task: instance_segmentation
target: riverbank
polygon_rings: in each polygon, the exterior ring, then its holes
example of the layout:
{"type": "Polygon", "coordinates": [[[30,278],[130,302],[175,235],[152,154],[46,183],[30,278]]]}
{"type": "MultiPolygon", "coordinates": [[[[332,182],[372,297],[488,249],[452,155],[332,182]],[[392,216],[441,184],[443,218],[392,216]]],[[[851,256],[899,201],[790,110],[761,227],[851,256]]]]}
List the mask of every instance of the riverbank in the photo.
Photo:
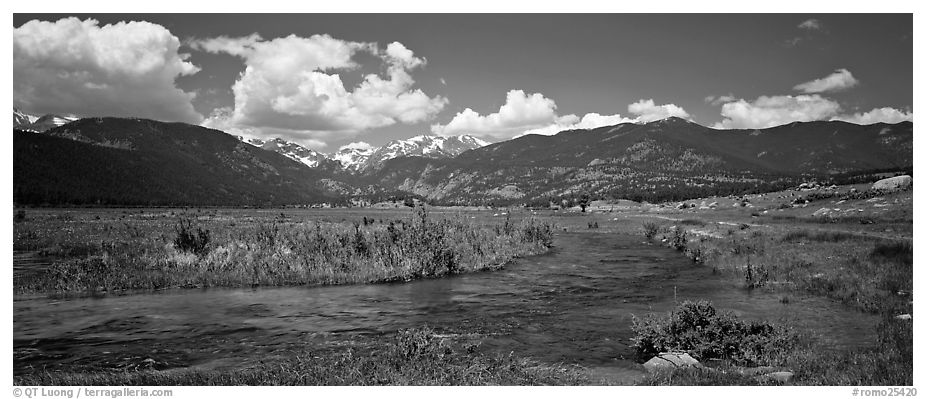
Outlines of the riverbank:
{"type": "Polygon", "coordinates": [[[552,246],[553,225],[533,218],[485,223],[457,215],[430,215],[426,209],[420,208],[412,214],[378,214],[353,220],[330,221],[289,216],[285,213],[256,213],[233,217],[215,211],[107,212],[22,212],[21,219],[14,223],[14,251],[28,251],[47,262],[45,267],[33,262],[34,268],[20,270],[14,277],[14,292],[18,294],[46,294],[58,296],[79,296],[141,292],[178,288],[326,285],[407,281],[499,268],[516,257],[542,253],[552,246]]]}
{"type": "Polygon", "coordinates": [[[477,343],[439,334],[429,327],[400,331],[390,336],[373,339],[358,338],[338,347],[301,350],[284,358],[275,358],[247,368],[221,371],[188,368],[158,372],[156,362],[142,363],[132,371],[62,372],[37,373],[14,377],[14,385],[35,386],[58,385],[110,386],[229,385],[292,385],[305,386],[334,385],[543,385],[602,385],[608,382],[591,377],[580,367],[559,364],[548,365],[517,356],[501,354],[483,354],[476,351],[477,343]]]}
{"type": "MultiPolygon", "coordinates": [[[[912,191],[886,192],[867,192],[864,187],[842,187],[826,191],[768,193],[745,198],[714,198],[688,202],[689,206],[651,208],[644,212],[625,213],[611,218],[629,234],[635,224],[638,233],[656,245],[666,245],[684,253],[697,265],[710,268],[719,275],[737,282],[745,289],[774,293],[786,304],[795,296],[810,295],[832,299],[860,312],[876,315],[880,320],[876,327],[878,340],[847,354],[837,355],[810,345],[779,353],[769,361],[793,371],[795,384],[830,385],[911,385],[913,366],[913,290],[912,191]]],[[[711,371],[681,369],[647,378],[645,384],[711,384],[722,380],[736,368],[747,365],[734,363],[711,371]]],[[[610,214],[599,213],[592,218],[610,214]]]]}

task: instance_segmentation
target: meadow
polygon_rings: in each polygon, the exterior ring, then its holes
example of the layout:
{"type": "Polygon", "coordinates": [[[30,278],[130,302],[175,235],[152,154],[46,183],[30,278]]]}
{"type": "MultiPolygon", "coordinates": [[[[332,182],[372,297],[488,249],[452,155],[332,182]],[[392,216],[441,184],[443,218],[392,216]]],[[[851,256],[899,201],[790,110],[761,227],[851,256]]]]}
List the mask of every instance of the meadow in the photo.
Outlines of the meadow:
{"type": "Polygon", "coordinates": [[[486,224],[458,214],[434,216],[420,206],[416,211],[397,214],[372,212],[370,216],[328,220],[283,212],[230,215],[214,210],[33,211],[24,213],[14,225],[14,250],[30,252],[49,263],[48,267],[22,271],[14,276],[14,289],[17,294],[44,294],[64,296],[109,294],[177,288],[278,286],[397,282],[499,268],[513,258],[545,252],[552,244],[553,225],[534,218],[486,224]]]}
{"type": "MultiPolygon", "coordinates": [[[[558,230],[638,236],[642,243],[672,247],[690,259],[692,267],[710,269],[717,278],[735,282],[740,289],[774,293],[783,305],[803,296],[826,297],[858,312],[877,315],[876,342],[846,351],[833,351],[820,343],[818,333],[761,320],[747,321],[706,301],[683,302],[670,312],[643,314],[635,318],[633,344],[640,362],[662,351],[685,351],[709,366],[650,374],[635,383],[647,385],[776,385],[784,383],[757,377],[756,370],[790,371],[795,376],[784,384],[811,385],[911,385],[913,365],[912,304],[913,288],[912,191],[849,196],[847,187],[841,192],[811,196],[812,200],[794,207],[794,192],[761,194],[740,198],[705,198],[702,203],[720,202],[719,207],[679,209],[672,204],[590,208],[589,212],[546,212],[535,216],[525,211],[463,212],[440,210],[298,212],[290,210],[25,210],[14,218],[14,248],[43,260],[48,267],[16,271],[13,282],[17,295],[74,296],[124,294],[185,287],[233,287],[401,282],[499,268],[514,258],[548,251],[558,230]],[[819,216],[821,208],[852,211],[819,216]]],[[[332,348],[307,348],[288,357],[237,370],[205,370],[195,369],[33,373],[14,377],[17,384],[190,385],[232,384],[299,385],[411,385],[608,384],[613,382],[574,364],[544,364],[519,355],[477,352],[478,342],[463,341],[426,327],[373,337],[361,337],[332,348]]]]}
{"type": "MultiPolygon", "coordinates": [[[[844,193],[810,194],[820,199],[795,208],[780,198],[793,198],[793,193],[776,193],[753,197],[753,207],[683,211],[672,210],[673,217],[643,213],[622,216],[622,221],[638,220],[637,232],[653,243],[672,247],[688,256],[695,265],[711,268],[719,277],[737,281],[742,288],[777,293],[784,304],[793,297],[806,295],[826,297],[862,312],[877,315],[881,321],[876,327],[878,339],[866,348],[859,348],[848,354],[835,354],[815,346],[812,332],[785,336],[780,325],[775,334],[766,334],[771,327],[753,327],[753,333],[738,339],[755,345],[750,354],[736,353],[711,354],[724,361],[716,369],[684,370],[649,376],[644,383],[686,385],[740,384],[747,380],[736,371],[738,367],[770,365],[793,371],[798,384],[825,385],[912,385],[913,345],[912,324],[913,302],[912,191],[861,195],[844,187],[844,193]],[[821,209],[848,209],[842,214],[822,215],[821,209]]],[[[638,342],[660,342],[659,350],[697,351],[708,342],[721,342],[743,329],[731,328],[730,316],[702,307],[693,310],[680,308],[666,315],[652,315],[640,324],[638,342]],[[693,318],[713,321],[700,324],[671,323],[686,311],[693,318]]],[[[654,352],[652,346],[640,345],[641,354],[654,352]]]]}

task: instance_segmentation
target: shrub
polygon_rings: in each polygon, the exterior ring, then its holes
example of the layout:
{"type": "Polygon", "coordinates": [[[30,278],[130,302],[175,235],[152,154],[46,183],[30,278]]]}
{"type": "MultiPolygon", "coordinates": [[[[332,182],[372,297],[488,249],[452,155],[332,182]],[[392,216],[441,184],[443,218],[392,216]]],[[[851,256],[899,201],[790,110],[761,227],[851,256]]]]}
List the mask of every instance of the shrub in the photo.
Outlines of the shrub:
{"type": "Polygon", "coordinates": [[[677,228],[672,230],[669,239],[669,246],[675,249],[680,251],[684,251],[687,247],[687,232],[683,229],[677,228]]]}
{"type": "Polygon", "coordinates": [[[651,222],[644,222],[642,225],[643,229],[643,233],[647,240],[652,240],[656,235],[659,231],[659,225],[655,223],[651,222]]]}
{"type": "Polygon", "coordinates": [[[913,252],[912,243],[905,241],[902,242],[895,242],[878,244],[872,251],[870,255],[873,259],[880,259],[902,264],[913,264],[913,252]]]}
{"type": "Polygon", "coordinates": [[[778,359],[780,354],[785,353],[798,345],[798,336],[788,329],[763,322],[742,322],[731,312],[717,312],[709,301],[685,301],[667,315],[648,315],[641,318],[634,316],[632,320],[632,328],[636,335],[633,346],[639,358],[650,357],[662,352],[683,351],[698,359],[726,359],[738,364],[750,366],[773,363],[778,359]]]}
{"type": "Polygon", "coordinates": [[[210,232],[201,228],[200,226],[195,226],[195,233],[192,219],[181,218],[175,228],[177,235],[174,240],[174,245],[179,251],[191,253],[201,256],[208,254],[208,244],[210,240],[210,232]]]}

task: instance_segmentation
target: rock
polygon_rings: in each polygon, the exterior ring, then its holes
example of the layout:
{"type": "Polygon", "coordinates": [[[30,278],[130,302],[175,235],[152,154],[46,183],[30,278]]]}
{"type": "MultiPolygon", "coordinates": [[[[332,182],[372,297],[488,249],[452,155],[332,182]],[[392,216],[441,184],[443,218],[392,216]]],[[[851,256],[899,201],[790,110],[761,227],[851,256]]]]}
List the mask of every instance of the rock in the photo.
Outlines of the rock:
{"type": "Polygon", "coordinates": [[[906,189],[912,186],[912,177],[908,175],[903,175],[890,178],[883,179],[878,181],[873,184],[871,188],[875,190],[885,190],[889,191],[906,189]]]}
{"type": "Polygon", "coordinates": [[[663,370],[668,370],[676,368],[690,367],[701,368],[702,366],[700,362],[683,352],[676,352],[672,353],[661,353],[648,361],[643,366],[648,372],[653,373],[663,370]]]}
{"type": "Polygon", "coordinates": [[[903,314],[895,316],[895,319],[906,320],[910,320],[912,319],[912,315],[908,314],[903,314]]]}
{"type": "Polygon", "coordinates": [[[831,209],[823,207],[819,209],[812,214],[813,217],[820,217],[828,215],[831,211],[831,209]]]}
{"type": "Polygon", "coordinates": [[[607,164],[607,161],[597,158],[596,158],[589,163],[588,166],[596,166],[600,165],[607,164]]]}
{"type": "Polygon", "coordinates": [[[718,202],[714,201],[716,202],[710,202],[712,203],[708,204],[708,207],[714,208],[718,206],[718,202]]]}
{"type": "Polygon", "coordinates": [[[793,376],[793,372],[783,371],[769,373],[762,376],[768,379],[783,383],[790,382],[793,376]]]}

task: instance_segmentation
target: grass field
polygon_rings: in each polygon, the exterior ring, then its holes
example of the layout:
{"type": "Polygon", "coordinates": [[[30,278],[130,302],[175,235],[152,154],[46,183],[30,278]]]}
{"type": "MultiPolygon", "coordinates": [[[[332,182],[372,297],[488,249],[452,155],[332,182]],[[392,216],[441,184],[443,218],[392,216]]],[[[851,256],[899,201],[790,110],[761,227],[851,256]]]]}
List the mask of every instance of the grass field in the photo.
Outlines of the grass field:
{"type": "MultiPolygon", "coordinates": [[[[904,315],[913,315],[912,191],[883,195],[873,202],[867,197],[854,201],[843,201],[836,195],[797,208],[781,206],[783,194],[770,194],[751,209],[726,209],[633,214],[621,216],[620,221],[635,220],[637,234],[685,253],[695,264],[711,268],[720,275],[738,281],[742,287],[778,293],[785,304],[792,295],[814,295],[832,299],[863,312],[879,315],[881,320],[877,327],[878,341],[867,348],[860,348],[847,355],[831,353],[817,348],[812,342],[802,338],[788,350],[777,351],[764,361],[765,365],[781,366],[794,372],[796,384],[829,385],[911,385],[913,365],[912,321],[904,315]],[[813,212],[826,207],[849,209],[853,212],[848,216],[813,216],[813,212]]],[[[707,385],[740,381],[733,368],[756,364],[729,359],[727,365],[714,370],[686,370],[648,377],[644,384],[707,385]]],[[[662,333],[661,341],[679,342],[677,338],[693,332],[688,329],[677,329],[662,333]]],[[[691,351],[696,349],[690,342],[672,349],[691,351]]],[[[630,229],[627,224],[618,229],[630,229]]]]}
{"type": "Polygon", "coordinates": [[[216,211],[104,212],[26,212],[14,226],[14,251],[33,251],[52,265],[44,269],[28,271],[13,277],[16,293],[46,293],[54,295],[86,295],[183,287],[220,287],[318,285],[404,281],[499,268],[515,257],[545,252],[552,244],[553,225],[529,217],[518,222],[507,219],[499,223],[477,222],[461,215],[431,215],[422,207],[415,212],[390,219],[366,217],[356,220],[331,221],[296,218],[282,213],[233,217],[216,211]]]}
{"type": "MultiPolygon", "coordinates": [[[[693,312],[702,323],[679,322],[686,310],[643,316],[636,338],[652,344],[640,348],[641,359],[661,350],[682,350],[712,359],[710,369],[684,370],[650,375],[637,383],[651,385],[732,385],[779,384],[742,374],[743,367],[766,366],[795,373],[790,385],[912,385],[913,363],[912,320],[898,315],[913,315],[912,191],[844,200],[838,193],[795,206],[790,202],[799,192],[770,193],[742,198],[708,198],[697,202],[720,202],[720,207],[675,209],[674,204],[592,208],[592,212],[558,212],[535,218],[526,212],[508,213],[371,213],[371,217],[344,216],[333,210],[329,219],[286,212],[141,210],[25,210],[14,224],[14,250],[31,251],[52,263],[50,269],[20,272],[13,280],[18,294],[81,295],[181,287],[330,284],[400,281],[497,268],[514,257],[546,251],[557,229],[635,235],[656,245],[671,246],[691,258],[693,267],[711,268],[719,277],[735,281],[744,289],[772,292],[785,304],[794,296],[810,295],[831,298],[859,311],[880,316],[877,343],[840,354],[816,345],[813,333],[765,323],[747,324],[708,304],[693,312]],[[723,350],[710,346],[711,342],[750,343],[723,350]],[[819,217],[822,208],[837,210],[819,217]]],[[[235,371],[195,370],[34,374],[16,377],[16,384],[39,385],[171,385],[230,384],[307,385],[452,384],[456,385],[585,384],[608,383],[594,378],[580,367],[541,364],[522,357],[479,354],[427,328],[369,340],[343,348],[295,354],[290,358],[235,371]]]]}

